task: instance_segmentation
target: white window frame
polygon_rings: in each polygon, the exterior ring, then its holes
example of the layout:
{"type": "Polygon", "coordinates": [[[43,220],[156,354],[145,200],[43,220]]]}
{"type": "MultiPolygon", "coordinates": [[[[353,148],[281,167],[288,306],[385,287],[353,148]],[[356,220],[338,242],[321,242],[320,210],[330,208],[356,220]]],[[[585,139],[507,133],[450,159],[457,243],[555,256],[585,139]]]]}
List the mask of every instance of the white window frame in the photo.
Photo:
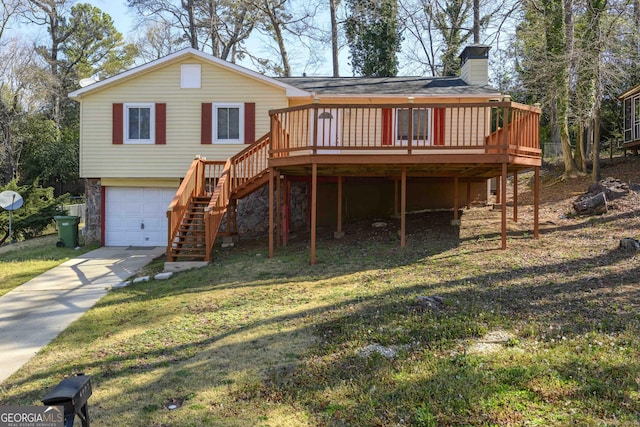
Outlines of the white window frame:
{"type": "Polygon", "coordinates": [[[155,103],[126,103],[124,106],[124,123],[123,130],[124,134],[123,137],[124,144],[155,144],[155,103]],[[129,139],[129,110],[132,108],[150,108],[149,126],[150,132],[149,139],[129,139]]]}
{"type": "MultiPolygon", "coordinates": [[[[427,115],[426,119],[427,127],[427,139],[423,141],[423,145],[428,146],[432,145],[433,133],[433,116],[434,116],[432,108],[425,108],[417,107],[413,109],[414,114],[417,110],[421,111],[425,111],[427,115]]],[[[408,146],[408,135],[407,139],[402,138],[398,138],[400,123],[400,111],[409,111],[409,108],[398,108],[394,110],[395,115],[394,138],[397,146],[408,146]]],[[[413,135],[411,135],[412,139],[412,144],[416,144],[419,140],[413,139],[413,135]]],[[[415,123],[413,123],[414,127],[414,133],[415,131],[415,123]]]]}
{"type": "Polygon", "coordinates": [[[201,88],[201,64],[181,64],[181,88],[186,89],[197,89],[201,88]]]}
{"type": "Polygon", "coordinates": [[[213,132],[212,139],[213,142],[219,144],[244,144],[244,124],[245,120],[244,113],[244,103],[213,103],[212,132],[213,132]],[[222,108],[238,108],[239,110],[238,124],[239,128],[239,137],[236,139],[218,139],[218,109],[222,108]]]}

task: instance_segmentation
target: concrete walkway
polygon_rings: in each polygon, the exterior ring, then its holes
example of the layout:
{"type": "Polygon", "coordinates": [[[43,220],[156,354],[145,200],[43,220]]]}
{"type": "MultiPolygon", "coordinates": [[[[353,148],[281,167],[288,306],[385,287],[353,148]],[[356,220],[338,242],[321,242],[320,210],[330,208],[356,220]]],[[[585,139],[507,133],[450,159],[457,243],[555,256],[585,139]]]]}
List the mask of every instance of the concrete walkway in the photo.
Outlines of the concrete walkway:
{"type": "Polygon", "coordinates": [[[145,248],[103,247],[68,261],[23,284],[0,298],[0,384],[16,371],[68,326],[99,300],[114,286],[134,275],[146,265],[165,251],[165,247],[145,248]]]}

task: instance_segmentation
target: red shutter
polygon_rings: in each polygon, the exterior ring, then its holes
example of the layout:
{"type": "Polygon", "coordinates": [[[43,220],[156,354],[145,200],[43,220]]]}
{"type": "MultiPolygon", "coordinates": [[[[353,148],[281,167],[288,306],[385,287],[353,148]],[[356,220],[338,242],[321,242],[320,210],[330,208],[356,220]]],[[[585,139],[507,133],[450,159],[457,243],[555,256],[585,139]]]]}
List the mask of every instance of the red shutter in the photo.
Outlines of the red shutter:
{"type": "Polygon", "coordinates": [[[244,103],[244,134],[245,144],[251,144],[256,141],[255,128],[255,103],[244,103]]]}
{"type": "Polygon", "coordinates": [[[212,120],[213,120],[212,116],[213,112],[212,103],[202,103],[201,108],[201,144],[212,144],[212,120]]]}
{"type": "Polygon", "coordinates": [[[155,144],[166,144],[166,103],[155,103],[155,144]]]}
{"type": "Polygon", "coordinates": [[[393,145],[393,110],[389,108],[382,108],[382,145],[393,145]]]}
{"type": "Polygon", "coordinates": [[[112,106],[112,144],[123,144],[123,123],[124,119],[123,108],[123,103],[114,103],[112,106]]]}
{"type": "Polygon", "coordinates": [[[433,111],[434,116],[433,121],[433,145],[445,145],[445,108],[435,108],[433,111]]]}

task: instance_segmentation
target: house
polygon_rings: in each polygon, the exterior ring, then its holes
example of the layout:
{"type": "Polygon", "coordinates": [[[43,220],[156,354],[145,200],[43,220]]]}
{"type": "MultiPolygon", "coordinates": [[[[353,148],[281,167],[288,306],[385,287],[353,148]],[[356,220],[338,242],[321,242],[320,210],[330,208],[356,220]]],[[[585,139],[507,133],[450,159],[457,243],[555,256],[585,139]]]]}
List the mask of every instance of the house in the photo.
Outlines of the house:
{"type": "MultiPolygon", "coordinates": [[[[308,221],[311,228],[311,261],[315,263],[315,230],[319,222],[334,223],[339,238],[345,213],[344,203],[359,195],[354,206],[370,206],[373,199],[383,200],[382,208],[402,217],[401,245],[405,245],[404,218],[408,208],[453,208],[453,225],[458,223],[458,207],[476,200],[487,202],[487,179],[500,178],[499,193],[506,194],[506,176],[533,167],[537,184],[541,159],[538,138],[539,107],[517,104],[488,85],[488,46],[467,46],[461,55],[462,77],[325,78],[311,77],[271,78],[189,48],[73,92],[70,97],[80,102],[80,176],[86,179],[87,215],[86,236],[107,246],[166,246],[169,260],[192,258],[209,259],[213,243],[223,227],[225,233],[234,234],[243,215],[242,200],[257,190],[265,191],[271,256],[276,244],[286,244],[292,216],[291,186],[302,182],[306,187],[308,221]]],[[[502,197],[502,247],[506,247],[506,197],[502,197]]],[[[514,217],[517,221],[517,191],[514,191],[514,217]]],[[[534,233],[537,237],[537,199],[534,233]]]]}
{"type": "Polygon", "coordinates": [[[638,150],[640,147],[640,85],[637,85],[619,97],[623,104],[623,148],[632,150],[637,154],[638,150]]]}

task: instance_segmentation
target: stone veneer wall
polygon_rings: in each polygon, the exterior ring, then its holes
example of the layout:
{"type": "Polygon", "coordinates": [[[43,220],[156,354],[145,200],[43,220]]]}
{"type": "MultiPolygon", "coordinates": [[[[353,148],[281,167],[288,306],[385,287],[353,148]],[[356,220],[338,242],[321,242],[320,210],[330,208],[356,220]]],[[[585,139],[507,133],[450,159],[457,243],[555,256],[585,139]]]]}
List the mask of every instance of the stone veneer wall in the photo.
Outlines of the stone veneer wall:
{"type": "MultiPolygon", "coordinates": [[[[265,186],[237,202],[238,204],[237,225],[238,231],[239,238],[254,238],[268,236],[268,186],[265,186]]],[[[307,195],[307,184],[303,182],[291,182],[291,230],[301,229],[307,226],[307,212],[308,208],[307,195]]]]}
{"type": "Polygon", "coordinates": [[[96,244],[101,244],[101,210],[102,204],[101,187],[101,183],[100,179],[85,179],[85,191],[86,205],[84,237],[85,245],[96,244]]]}

